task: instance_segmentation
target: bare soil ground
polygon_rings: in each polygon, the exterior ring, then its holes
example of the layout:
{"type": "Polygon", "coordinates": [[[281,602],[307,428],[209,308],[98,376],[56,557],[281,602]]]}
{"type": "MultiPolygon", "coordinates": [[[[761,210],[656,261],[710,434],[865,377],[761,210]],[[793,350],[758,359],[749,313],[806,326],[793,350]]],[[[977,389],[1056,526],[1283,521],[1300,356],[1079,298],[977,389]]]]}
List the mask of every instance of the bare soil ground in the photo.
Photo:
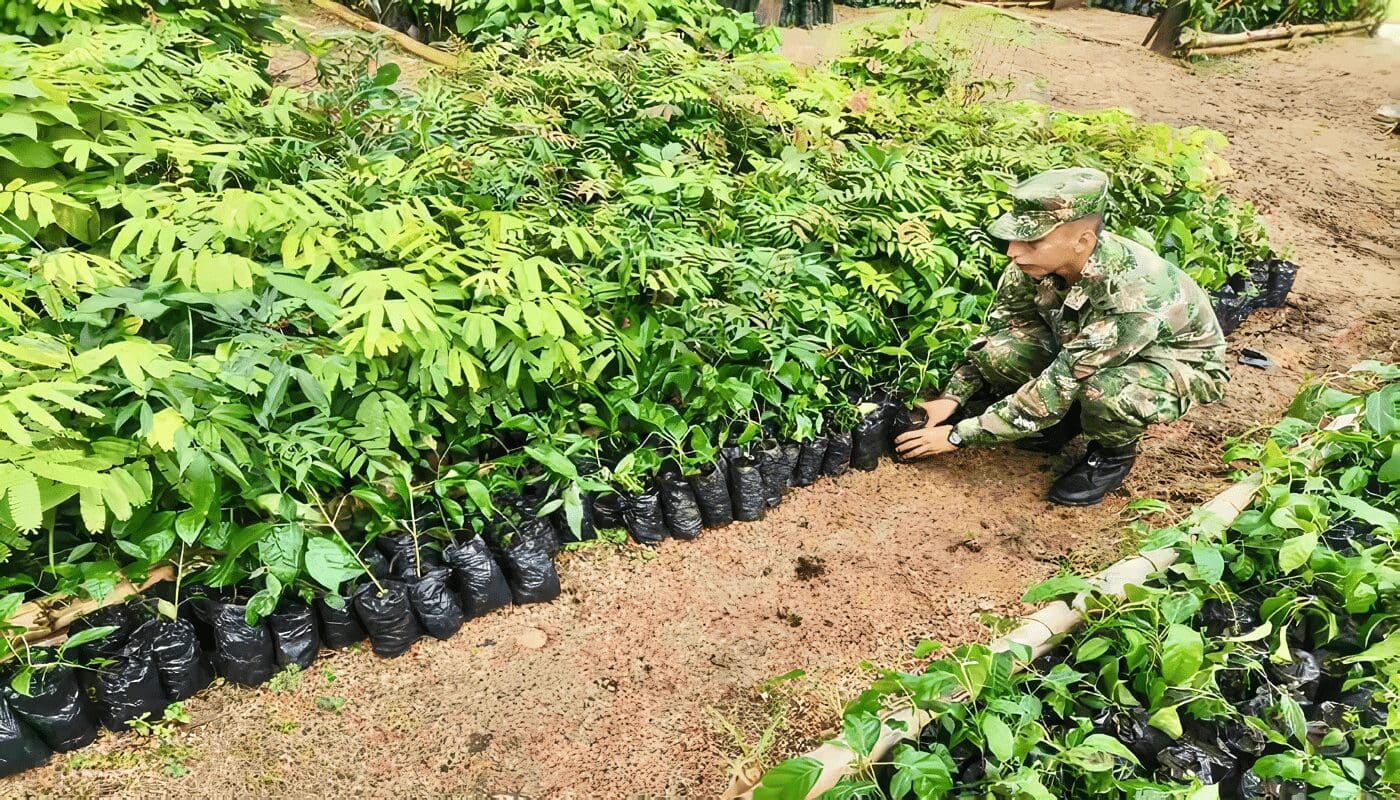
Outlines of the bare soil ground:
{"type": "MultiPolygon", "coordinates": [[[[1041,499],[1056,462],[1011,451],[965,452],[923,466],[890,465],[795,492],[763,522],[709,532],[695,543],[668,543],[653,553],[630,547],[600,547],[561,558],[565,596],[551,605],[516,609],[472,622],[450,642],[425,641],[392,662],[354,651],[328,655],[295,685],[255,690],[219,686],[186,704],[194,720],[165,745],[131,735],[110,736],[41,770],[0,783],[0,795],[50,797],[413,796],[595,798],[716,797],[728,783],[727,766],[771,724],[778,726],[770,748],[750,755],[779,760],[827,736],[841,704],[871,678],[868,666],[909,665],[912,645],[925,638],[952,644],[988,638],[987,616],[1014,616],[1023,587],[1066,563],[1103,564],[1127,546],[1120,514],[1131,496],[1161,497],[1181,509],[1215,492],[1226,480],[1218,458],[1222,439],[1276,419],[1301,378],[1373,356],[1400,358],[1400,144],[1369,119],[1400,83],[1400,47],[1355,37],[1189,67],[1136,47],[1150,21],[1104,11],[1054,12],[1052,19],[1124,45],[1103,44],[1055,34],[983,42],[977,54],[983,68],[1023,79],[1025,90],[1064,108],[1124,106],[1151,120],[1210,126],[1230,135],[1235,193],[1261,206],[1278,240],[1291,243],[1303,271],[1289,307],[1257,314],[1232,338],[1231,351],[1248,345],[1268,352],[1278,364],[1268,372],[1237,366],[1227,399],[1153,434],[1125,492],[1094,510],[1059,510],[1041,499]],[[774,681],[797,669],[805,676],[774,681]]],[[[827,31],[786,33],[790,55],[812,63],[835,53],[841,37],[827,31]]],[[[841,10],[845,22],[887,14],[841,10]]]]}

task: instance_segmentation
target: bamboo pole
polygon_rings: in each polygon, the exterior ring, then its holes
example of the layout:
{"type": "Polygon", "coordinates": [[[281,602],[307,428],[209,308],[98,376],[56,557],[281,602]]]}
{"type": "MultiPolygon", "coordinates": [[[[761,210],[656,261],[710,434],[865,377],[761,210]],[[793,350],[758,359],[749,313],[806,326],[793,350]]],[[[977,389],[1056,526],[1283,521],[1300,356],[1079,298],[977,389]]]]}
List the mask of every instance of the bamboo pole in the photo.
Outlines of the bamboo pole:
{"type": "MultiPolygon", "coordinates": [[[[993,641],[989,647],[995,652],[1007,651],[1017,644],[1029,648],[1032,658],[1044,655],[1085,620],[1081,602],[1054,601],[1022,619],[1022,624],[1008,634],[993,641]]],[[[1176,548],[1164,548],[1137,554],[1118,561],[1088,580],[1102,594],[1123,597],[1128,585],[1141,585],[1148,577],[1169,567],[1177,557],[1176,548]]],[[[902,702],[881,715],[883,725],[867,760],[878,761],[902,741],[916,739],[921,731],[933,718],[930,712],[902,702]]],[[[1201,523],[1223,531],[1251,504],[1261,482],[1256,475],[1224,490],[1202,506],[1199,512],[1201,523]]],[[[804,755],[821,763],[822,770],[815,784],[805,797],[814,800],[852,772],[858,755],[839,739],[832,739],[804,755]]],[[[755,784],[750,786],[732,785],[723,797],[727,800],[752,800],[755,784]]],[[[966,695],[960,691],[947,698],[953,702],[965,700],[966,695]]],[[[1024,665],[1018,662],[1014,668],[1020,670],[1024,665]]]]}
{"type": "Polygon", "coordinates": [[[1365,32],[1364,27],[1351,30],[1324,34],[1295,34],[1292,38],[1258,40],[1231,45],[1217,46],[1191,46],[1178,51],[1182,57],[1199,56],[1220,56],[1249,51],[1285,48],[1290,48],[1299,43],[1324,36],[1353,34],[1365,32]]]}
{"type": "Polygon", "coordinates": [[[1221,47],[1267,40],[1290,39],[1296,36],[1322,35],[1353,32],[1370,29],[1377,23],[1373,20],[1347,21],[1294,25],[1285,25],[1233,34],[1215,34],[1192,28],[1183,29],[1181,37],[1181,46],[1192,49],[1221,47]]]}
{"type": "Polygon", "coordinates": [[[310,0],[317,8],[363,30],[383,35],[404,51],[435,64],[453,69],[458,66],[458,59],[451,54],[420,42],[399,31],[369,19],[332,0],[310,0]]]}

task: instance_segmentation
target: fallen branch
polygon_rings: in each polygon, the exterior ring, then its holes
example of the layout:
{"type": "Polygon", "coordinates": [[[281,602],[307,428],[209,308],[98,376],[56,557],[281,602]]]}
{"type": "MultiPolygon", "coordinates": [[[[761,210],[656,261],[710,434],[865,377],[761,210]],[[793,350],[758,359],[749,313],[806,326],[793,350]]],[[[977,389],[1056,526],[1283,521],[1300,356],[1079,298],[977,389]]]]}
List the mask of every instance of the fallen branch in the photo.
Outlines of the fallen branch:
{"type": "Polygon", "coordinates": [[[54,595],[23,604],[5,624],[26,628],[19,638],[31,643],[45,641],[64,632],[76,619],[100,608],[122,602],[154,585],[175,578],[175,568],[172,564],[153,569],[141,584],[137,585],[128,580],[123,580],[102,598],[64,604],[70,597],[66,595],[54,595]]]}
{"type": "Polygon", "coordinates": [[[1184,28],[1181,33],[1180,46],[1188,49],[1213,48],[1269,40],[1290,39],[1299,35],[1307,36],[1345,33],[1368,30],[1376,25],[1375,20],[1347,21],[1294,25],[1285,25],[1233,34],[1219,34],[1206,32],[1192,28],[1184,28]]]}
{"type": "Polygon", "coordinates": [[[1290,48],[1299,43],[1322,36],[1341,35],[1366,32],[1367,28],[1357,28],[1352,30],[1310,34],[1297,33],[1288,38],[1279,38],[1250,41],[1237,44],[1214,46],[1192,46],[1178,50],[1178,55],[1184,58],[1194,56],[1220,56],[1249,51],[1284,48],[1290,48]]]}
{"type": "Polygon", "coordinates": [[[332,0],[311,0],[316,7],[354,26],[366,31],[383,35],[404,51],[435,64],[453,69],[458,66],[458,59],[451,54],[420,42],[399,31],[371,20],[332,0]]]}

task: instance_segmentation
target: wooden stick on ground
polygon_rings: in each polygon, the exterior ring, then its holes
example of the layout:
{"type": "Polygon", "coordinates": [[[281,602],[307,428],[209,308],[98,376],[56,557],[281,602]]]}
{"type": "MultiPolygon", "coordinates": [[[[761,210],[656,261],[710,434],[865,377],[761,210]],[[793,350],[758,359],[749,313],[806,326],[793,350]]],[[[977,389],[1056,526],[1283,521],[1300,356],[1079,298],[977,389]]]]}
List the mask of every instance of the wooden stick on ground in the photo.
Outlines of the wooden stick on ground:
{"type": "Polygon", "coordinates": [[[1327,23],[1292,25],[1285,25],[1230,34],[1219,34],[1206,32],[1191,28],[1183,29],[1181,36],[1181,45],[1191,49],[1219,47],[1266,40],[1290,39],[1300,35],[1319,35],[1345,33],[1367,30],[1377,25],[1374,20],[1353,20],[1327,23]]]}
{"type": "Polygon", "coordinates": [[[1367,31],[1366,27],[1347,30],[1310,34],[1296,33],[1287,38],[1275,38],[1247,41],[1236,44],[1220,45],[1192,45],[1184,47],[1178,51],[1183,57],[1198,56],[1219,56],[1256,50],[1276,49],[1281,48],[1290,49],[1297,44],[1317,37],[1361,33],[1367,31]]]}
{"type": "Polygon", "coordinates": [[[451,54],[420,42],[399,31],[371,20],[332,0],[310,0],[316,7],[354,26],[366,31],[383,35],[404,51],[438,65],[451,68],[458,67],[458,59],[451,54]]]}

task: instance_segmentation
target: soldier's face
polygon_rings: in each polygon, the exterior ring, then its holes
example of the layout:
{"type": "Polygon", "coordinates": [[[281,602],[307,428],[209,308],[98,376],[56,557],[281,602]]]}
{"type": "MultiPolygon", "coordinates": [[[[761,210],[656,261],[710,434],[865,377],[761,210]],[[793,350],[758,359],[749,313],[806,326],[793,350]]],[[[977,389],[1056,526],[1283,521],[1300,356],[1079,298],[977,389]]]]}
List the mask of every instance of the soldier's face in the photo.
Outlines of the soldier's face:
{"type": "Polygon", "coordinates": [[[1070,223],[1059,226],[1041,238],[1031,241],[1012,241],[1008,243],[1007,256],[1029,277],[1038,280],[1053,274],[1060,274],[1081,269],[1092,251],[1096,239],[1091,228],[1087,233],[1083,226],[1070,223]]]}

